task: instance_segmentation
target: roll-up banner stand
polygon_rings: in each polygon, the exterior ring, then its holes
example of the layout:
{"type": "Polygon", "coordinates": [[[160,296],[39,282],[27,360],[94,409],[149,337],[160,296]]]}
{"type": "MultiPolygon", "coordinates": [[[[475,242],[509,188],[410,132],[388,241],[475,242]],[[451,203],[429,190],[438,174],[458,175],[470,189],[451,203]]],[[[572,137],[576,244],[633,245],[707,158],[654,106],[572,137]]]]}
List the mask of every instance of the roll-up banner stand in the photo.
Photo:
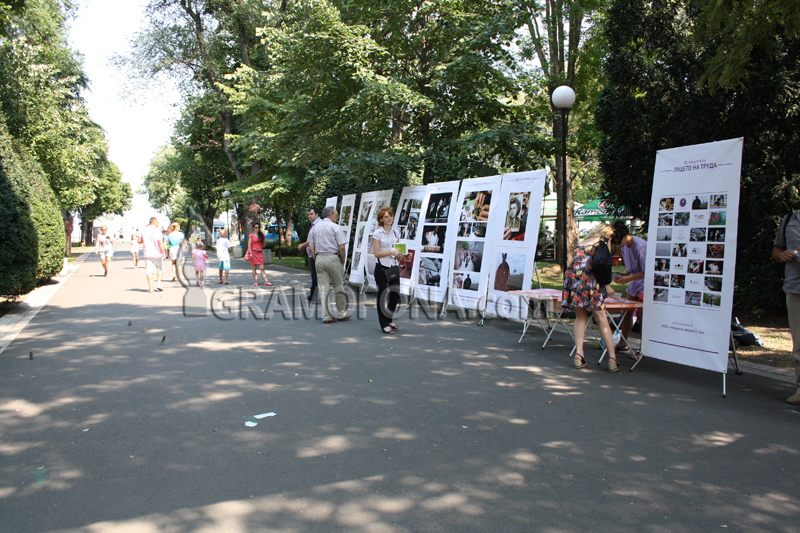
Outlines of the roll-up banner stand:
{"type": "Polygon", "coordinates": [[[349,282],[357,284],[363,284],[365,280],[366,246],[366,240],[365,240],[367,229],[376,199],[378,195],[378,191],[373,191],[362,194],[359,206],[355,213],[356,217],[356,230],[349,282]]]}
{"type": "MultiPolygon", "coordinates": [[[[734,283],[743,138],[657,151],[650,211],[645,281],[644,318],[642,325],[642,353],[650,357],[723,373],[727,373],[734,283]]],[[[723,374],[723,396],[725,392],[725,378],[723,374]]]]}
{"type": "Polygon", "coordinates": [[[416,250],[411,278],[414,285],[414,297],[433,302],[444,302],[447,286],[449,262],[454,250],[459,214],[456,205],[460,181],[429,184],[420,211],[421,218],[415,242],[416,250]]]}
{"type": "Polygon", "coordinates": [[[366,274],[367,284],[365,289],[372,288],[377,289],[377,282],[375,281],[374,272],[377,260],[374,254],[373,234],[378,229],[377,212],[383,207],[390,206],[394,190],[390,189],[388,190],[379,191],[376,197],[367,227],[364,245],[366,248],[366,255],[364,256],[366,260],[366,274]]]}
{"type": "Polygon", "coordinates": [[[499,199],[502,176],[495,176],[462,180],[459,198],[457,204],[458,223],[453,254],[450,260],[451,267],[448,278],[449,293],[449,305],[469,309],[484,310],[490,266],[486,259],[487,235],[491,235],[491,228],[503,222],[502,210],[493,203],[499,199]]]}
{"type": "Polygon", "coordinates": [[[332,207],[336,208],[337,206],[338,200],[338,196],[333,197],[327,198],[325,207],[332,207]]]}
{"type": "Polygon", "coordinates": [[[356,234],[352,265],[349,281],[356,284],[365,284],[368,280],[371,285],[376,286],[373,275],[375,259],[372,253],[372,235],[377,228],[376,212],[382,207],[390,204],[393,191],[392,189],[381,191],[374,191],[362,194],[356,229],[356,234]]]}
{"type": "Polygon", "coordinates": [[[503,317],[524,320],[527,316],[527,304],[521,297],[508,295],[509,290],[531,290],[540,223],[542,201],[547,173],[545,169],[503,175],[500,194],[493,198],[493,210],[497,208],[502,221],[489,229],[488,248],[484,254],[484,262],[488,263],[489,273],[486,312],[503,317]]]}
{"type": "Polygon", "coordinates": [[[416,239],[421,218],[421,208],[428,186],[411,186],[403,188],[398,205],[397,213],[394,220],[394,227],[400,235],[399,246],[404,247],[403,254],[399,259],[400,277],[400,294],[410,295],[414,286],[411,277],[415,256],[417,252],[417,243],[416,239]]]}
{"type": "Polygon", "coordinates": [[[342,228],[347,238],[347,243],[345,246],[345,256],[348,255],[349,249],[350,236],[352,229],[352,223],[354,216],[354,208],[356,200],[356,194],[343,196],[339,216],[339,224],[342,228]]]}

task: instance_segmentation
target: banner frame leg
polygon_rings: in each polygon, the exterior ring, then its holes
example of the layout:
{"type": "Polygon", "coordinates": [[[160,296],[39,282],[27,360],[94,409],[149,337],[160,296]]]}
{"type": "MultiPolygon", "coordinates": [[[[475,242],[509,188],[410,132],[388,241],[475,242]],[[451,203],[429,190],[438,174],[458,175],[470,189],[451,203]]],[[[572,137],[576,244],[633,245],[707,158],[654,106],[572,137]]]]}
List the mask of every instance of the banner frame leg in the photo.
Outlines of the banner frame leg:
{"type": "MultiPolygon", "coordinates": [[[[735,343],[732,332],[731,330],[730,335],[730,342],[731,350],[733,354],[733,359],[735,374],[738,375],[743,375],[743,373],[740,369],[738,362],[738,358],[735,343]]],[[[730,363],[731,358],[729,354],[728,359],[730,363]]]]}

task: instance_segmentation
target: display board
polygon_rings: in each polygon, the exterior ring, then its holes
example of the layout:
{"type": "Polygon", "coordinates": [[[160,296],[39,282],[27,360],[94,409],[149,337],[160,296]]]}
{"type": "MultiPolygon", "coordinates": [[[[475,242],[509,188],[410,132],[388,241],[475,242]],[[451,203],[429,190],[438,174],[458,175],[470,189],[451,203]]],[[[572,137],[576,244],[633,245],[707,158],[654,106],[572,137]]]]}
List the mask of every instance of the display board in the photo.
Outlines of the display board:
{"type": "Polygon", "coordinates": [[[398,205],[393,227],[397,229],[400,236],[399,244],[405,245],[405,253],[399,258],[400,280],[400,288],[401,294],[410,295],[413,288],[412,274],[415,255],[418,249],[416,239],[419,227],[421,208],[428,186],[411,186],[403,188],[398,205]]]}
{"type": "Polygon", "coordinates": [[[450,260],[451,267],[448,272],[449,304],[458,307],[483,310],[491,262],[485,261],[487,248],[487,236],[491,234],[491,229],[503,221],[503,211],[493,203],[500,195],[502,176],[495,176],[462,180],[458,202],[454,205],[458,212],[458,224],[456,230],[453,254],[450,260]]]}
{"type": "Polygon", "coordinates": [[[338,196],[334,196],[334,197],[327,198],[325,207],[332,207],[336,208],[337,206],[338,200],[338,196]]]}
{"type": "Polygon", "coordinates": [[[421,218],[415,242],[417,252],[414,259],[412,274],[414,285],[414,296],[428,301],[443,302],[446,294],[449,265],[454,249],[458,223],[459,213],[455,206],[461,181],[428,184],[420,213],[421,218]]]}
{"type": "Polygon", "coordinates": [[[378,191],[370,218],[365,235],[364,245],[366,249],[365,259],[366,277],[369,287],[377,289],[377,283],[374,277],[374,270],[376,265],[377,259],[374,255],[374,245],[372,237],[379,226],[377,219],[377,214],[380,209],[385,206],[390,206],[393,194],[393,190],[378,191]]]}
{"type": "Polygon", "coordinates": [[[642,325],[642,353],[655,358],[725,373],[727,369],[735,269],[741,167],[743,138],[657,151],[651,202],[645,276],[644,318],[642,325]]]}
{"type": "Polygon", "coordinates": [[[347,243],[345,246],[345,256],[347,256],[349,252],[349,245],[352,228],[352,224],[354,216],[354,208],[356,200],[356,194],[343,196],[340,210],[339,211],[339,224],[342,228],[347,238],[347,243]]]}
{"type": "Polygon", "coordinates": [[[522,297],[509,295],[509,291],[531,289],[540,224],[542,202],[547,172],[542,170],[502,175],[502,187],[497,195],[492,196],[492,210],[497,209],[500,222],[488,228],[488,244],[484,252],[484,262],[488,263],[489,273],[486,311],[503,317],[524,319],[527,315],[527,304],[522,297]]]}
{"type": "Polygon", "coordinates": [[[370,284],[375,285],[372,273],[374,269],[375,259],[372,254],[372,241],[371,237],[377,227],[376,215],[377,211],[381,207],[390,203],[393,192],[391,189],[382,191],[373,191],[362,194],[357,215],[355,242],[349,282],[363,285],[368,279],[366,273],[369,268],[369,277],[373,279],[370,284]]]}

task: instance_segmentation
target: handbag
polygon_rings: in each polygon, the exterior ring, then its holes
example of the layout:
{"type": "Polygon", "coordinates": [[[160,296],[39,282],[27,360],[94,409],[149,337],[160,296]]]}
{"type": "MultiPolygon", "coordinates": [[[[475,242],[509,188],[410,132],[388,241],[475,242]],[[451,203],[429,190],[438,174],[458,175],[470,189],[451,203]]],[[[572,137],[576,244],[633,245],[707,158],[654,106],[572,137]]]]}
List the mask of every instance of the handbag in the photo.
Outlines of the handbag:
{"type": "Polygon", "coordinates": [[[400,266],[396,265],[391,267],[384,267],[383,272],[387,282],[392,282],[400,277],[399,268],[400,266]]]}
{"type": "Polygon", "coordinates": [[[244,260],[249,261],[250,261],[251,254],[249,248],[244,255],[244,260]]]}
{"type": "Polygon", "coordinates": [[[601,239],[595,247],[593,258],[592,269],[595,277],[599,285],[604,288],[612,282],[612,270],[613,260],[608,245],[607,239],[601,239]]]}

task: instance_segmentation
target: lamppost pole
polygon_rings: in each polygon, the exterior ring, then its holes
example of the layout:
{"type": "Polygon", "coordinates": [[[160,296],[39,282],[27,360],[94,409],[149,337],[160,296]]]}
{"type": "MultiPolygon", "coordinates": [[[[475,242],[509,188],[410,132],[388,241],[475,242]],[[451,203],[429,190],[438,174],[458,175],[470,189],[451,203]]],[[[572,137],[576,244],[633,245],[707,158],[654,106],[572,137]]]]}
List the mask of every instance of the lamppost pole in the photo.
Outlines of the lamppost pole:
{"type": "Polygon", "coordinates": [[[225,190],[223,194],[226,200],[226,221],[228,238],[230,239],[231,232],[230,227],[230,217],[229,202],[229,198],[231,194],[229,190],[225,190]]]}
{"type": "Polygon", "coordinates": [[[558,212],[560,240],[559,244],[561,272],[566,273],[568,242],[568,217],[569,211],[568,198],[570,182],[566,167],[567,159],[566,143],[567,131],[567,114],[575,100],[575,93],[569,86],[563,85],[553,90],[552,99],[553,106],[561,111],[561,164],[557,166],[557,177],[560,181],[561,186],[558,192],[558,212]]]}

